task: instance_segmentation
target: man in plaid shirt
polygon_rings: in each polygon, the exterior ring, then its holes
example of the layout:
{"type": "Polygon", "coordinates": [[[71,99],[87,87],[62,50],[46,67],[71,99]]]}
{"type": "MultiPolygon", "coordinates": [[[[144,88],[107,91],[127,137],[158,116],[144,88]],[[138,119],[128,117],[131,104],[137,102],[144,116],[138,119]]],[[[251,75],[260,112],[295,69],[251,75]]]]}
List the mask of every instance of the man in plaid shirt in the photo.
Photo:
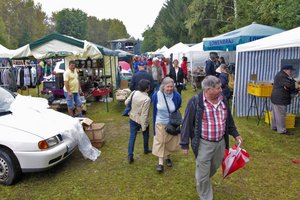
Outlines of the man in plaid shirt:
{"type": "Polygon", "coordinates": [[[184,154],[188,154],[189,148],[189,140],[191,137],[191,144],[196,160],[196,186],[199,197],[203,200],[213,200],[213,194],[212,185],[210,179],[221,165],[225,148],[229,149],[229,134],[233,136],[235,140],[241,143],[242,139],[237,130],[230,112],[227,100],[221,94],[222,91],[220,79],[214,76],[207,76],[202,82],[202,86],[203,92],[201,92],[197,95],[191,98],[187,106],[185,113],[181,131],[181,140],[180,144],[183,150],[184,154]]]}

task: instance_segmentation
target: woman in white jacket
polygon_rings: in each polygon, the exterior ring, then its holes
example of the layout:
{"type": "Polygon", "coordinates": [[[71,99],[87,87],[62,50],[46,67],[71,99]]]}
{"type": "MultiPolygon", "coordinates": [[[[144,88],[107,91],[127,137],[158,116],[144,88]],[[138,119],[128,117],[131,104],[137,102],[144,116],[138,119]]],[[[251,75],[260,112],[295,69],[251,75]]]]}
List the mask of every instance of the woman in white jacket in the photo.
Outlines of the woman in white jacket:
{"type": "Polygon", "coordinates": [[[148,93],[150,90],[150,81],[143,79],[141,80],[140,80],[138,84],[138,89],[140,90],[133,91],[130,96],[126,99],[125,104],[126,105],[128,104],[132,96],[132,102],[130,114],[129,113],[130,120],[129,125],[130,123],[130,134],[128,146],[128,160],[129,164],[133,163],[134,159],[134,146],[136,138],[137,131],[141,129],[142,129],[143,135],[144,150],[144,154],[147,154],[151,152],[149,149],[149,115],[151,99],[149,98],[148,93]]]}

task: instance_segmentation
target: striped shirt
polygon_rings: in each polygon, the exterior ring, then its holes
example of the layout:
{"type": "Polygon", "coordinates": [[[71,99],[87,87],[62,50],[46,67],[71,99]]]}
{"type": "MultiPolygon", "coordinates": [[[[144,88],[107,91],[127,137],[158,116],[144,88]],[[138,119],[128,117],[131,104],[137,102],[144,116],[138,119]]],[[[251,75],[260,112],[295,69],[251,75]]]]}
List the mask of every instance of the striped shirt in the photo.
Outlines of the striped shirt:
{"type": "Polygon", "coordinates": [[[202,123],[202,129],[200,137],[205,140],[216,142],[221,141],[225,133],[226,122],[227,114],[227,109],[223,101],[223,99],[222,95],[220,95],[219,100],[217,104],[213,104],[206,99],[204,94],[203,96],[204,108],[202,123]]]}

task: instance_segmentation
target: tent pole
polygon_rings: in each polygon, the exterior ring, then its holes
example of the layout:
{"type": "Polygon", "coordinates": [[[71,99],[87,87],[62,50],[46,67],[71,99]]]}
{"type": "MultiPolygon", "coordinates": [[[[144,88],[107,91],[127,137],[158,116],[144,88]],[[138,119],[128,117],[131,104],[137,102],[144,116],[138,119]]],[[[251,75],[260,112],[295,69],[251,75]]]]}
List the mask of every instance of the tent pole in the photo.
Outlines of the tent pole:
{"type": "MultiPolygon", "coordinates": [[[[104,69],[103,67],[104,72],[102,73],[105,75],[102,75],[104,79],[105,85],[105,89],[106,91],[107,85],[106,72],[105,67],[106,69],[105,64],[105,59],[104,62],[104,69]]],[[[106,109],[108,113],[109,111],[108,104],[108,100],[107,96],[108,96],[107,94],[105,98],[106,100],[106,109]]],[[[104,60],[104,57],[103,58],[104,60]]]]}
{"type": "MultiPolygon", "coordinates": [[[[111,82],[110,86],[112,90],[111,92],[112,92],[113,95],[113,83],[112,68],[112,61],[111,63],[112,56],[110,56],[110,72],[111,78],[110,77],[111,81],[111,82]]],[[[113,100],[114,103],[114,94],[113,96],[112,94],[113,100]]]]}

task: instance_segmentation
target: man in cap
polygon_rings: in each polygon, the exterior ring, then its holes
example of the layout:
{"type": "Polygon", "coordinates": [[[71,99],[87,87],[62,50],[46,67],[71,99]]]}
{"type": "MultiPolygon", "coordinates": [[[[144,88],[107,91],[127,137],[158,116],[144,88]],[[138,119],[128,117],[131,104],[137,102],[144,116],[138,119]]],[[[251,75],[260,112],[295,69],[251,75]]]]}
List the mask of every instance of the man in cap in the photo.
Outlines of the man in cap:
{"type": "Polygon", "coordinates": [[[291,94],[297,92],[297,90],[300,90],[299,85],[292,77],[293,71],[295,70],[291,64],[286,64],[282,66],[281,71],[277,73],[275,77],[271,96],[272,108],[272,121],[271,126],[272,130],[276,131],[281,134],[289,135],[293,134],[287,131],[286,126],[285,120],[287,109],[287,105],[291,104],[291,94]]]}
{"type": "Polygon", "coordinates": [[[162,69],[159,65],[159,59],[156,57],[154,57],[152,61],[153,63],[151,67],[148,67],[148,71],[152,76],[153,77],[154,89],[156,92],[159,88],[160,84],[162,81],[164,77],[164,75],[162,69]]]}
{"type": "Polygon", "coordinates": [[[154,87],[153,79],[152,75],[145,70],[145,63],[143,62],[139,62],[138,67],[138,72],[134,74],[131,80],[130,85],[130,89],[131,91],[138,90],[138,85],[140,80],[145,79],[150,81],[150,89],[149,94],[152,94],[154,87]]]}

